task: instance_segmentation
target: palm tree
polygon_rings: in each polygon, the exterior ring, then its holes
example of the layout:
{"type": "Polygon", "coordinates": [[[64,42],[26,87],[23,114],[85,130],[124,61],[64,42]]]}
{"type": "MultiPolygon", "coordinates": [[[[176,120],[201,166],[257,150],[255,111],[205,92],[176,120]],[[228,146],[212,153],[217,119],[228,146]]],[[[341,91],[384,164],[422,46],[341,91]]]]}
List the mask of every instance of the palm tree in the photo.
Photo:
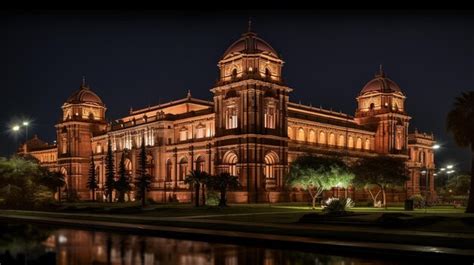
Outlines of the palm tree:
{"type": "Polygon", "coordinates": [[[195,193],[195,206],[199,208],[199,198],[200,186],[206,182],[209,177],[208,173],[204,171],[197,170],[193,170],[186,176],[185,183],[194,185],[195,193]]]}
{"type": "Polygon", "coordinates": [[[466,213],[474,213],[474,138],[474,91],[470,91],[468,92],[463,92],[460,96],[456,98],[453,107],[447,116],[447,130],[453,134],[455,142],[461,147],[471,147],[471,174],[470,189],[468,203],[466,210],[466,213]]]}
{"type": "Polygon", "coordinates": [[[240,183],[238,179],[238,177],[230,175],[229,173],[225,172],[217,175],[218,176],[211,177],[208,185],[212,187],[214,189],[220,192],[219,207],[226,207],[227,205],[227,200],[226,195],[228,190],[232,189],[236,189],[240,187],[240,183]]]}

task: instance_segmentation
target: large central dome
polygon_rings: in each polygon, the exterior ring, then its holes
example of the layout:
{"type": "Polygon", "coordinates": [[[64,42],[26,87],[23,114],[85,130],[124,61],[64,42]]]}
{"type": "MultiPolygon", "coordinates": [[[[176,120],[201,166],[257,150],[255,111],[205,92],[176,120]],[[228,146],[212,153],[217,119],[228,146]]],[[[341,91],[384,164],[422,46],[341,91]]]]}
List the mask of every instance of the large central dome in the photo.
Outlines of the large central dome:
{"type": "Polygon", "coordinates": [[[243,34],[241,38],[232,44],[225,52],[223,56],[224,59],[232,55],[241,53],[242,54],[249,54],[266,53],[271,56],[279,58],[278,53],[265,41],[257,36],[257,34],[249,31],[249,32],[243,34]]]}

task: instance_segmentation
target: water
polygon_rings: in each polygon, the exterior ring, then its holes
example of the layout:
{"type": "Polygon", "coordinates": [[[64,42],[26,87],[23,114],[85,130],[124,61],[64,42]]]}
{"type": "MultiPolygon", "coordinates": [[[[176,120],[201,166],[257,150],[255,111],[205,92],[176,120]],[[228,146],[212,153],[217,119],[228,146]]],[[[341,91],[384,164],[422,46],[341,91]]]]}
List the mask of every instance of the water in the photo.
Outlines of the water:
{"type": "Polygon", "coordinates": [[[396,262],[365,257],[349,257],[328,255],[290,250],[274,249],[269,246],[258,247],[165,238],[85,230],[65,228],[57,228],[33,225],[5,224],[0,223],[0,265],[14,265],[18,264],[43,265],[55,264],[64,265],[102,264],[107,265],[236,265],[246,264],[267,265],[320,265],[324,264],[339,265],[378,264],[408,264],[405,262],[396,262]]]}

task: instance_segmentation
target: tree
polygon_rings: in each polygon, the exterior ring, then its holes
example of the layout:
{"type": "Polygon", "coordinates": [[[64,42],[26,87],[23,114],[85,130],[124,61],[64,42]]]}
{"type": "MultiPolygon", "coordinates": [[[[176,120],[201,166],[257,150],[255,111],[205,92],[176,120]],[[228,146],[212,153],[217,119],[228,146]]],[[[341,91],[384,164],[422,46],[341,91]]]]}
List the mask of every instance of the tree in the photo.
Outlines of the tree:
{"type": "Polygon", "coordinates": [[[239,188],[241,186],[239,180],[237,176],[233,176],[226,172],[222,173],[221,173],[216,176],[210,177],[208,182],[208,186],[213,187],[211,188],[220,192],[219,206],[222,207],[226,207],[227,205],[227,200],[226,195],[228,190],[231,190],[239,188]]]}
{"type": "Polygon", "coordinates": [[[109,138],[107,151],[105,164],[106,168],[105,192],[109,202],[112,202],[112,194],[115,187],[115,179],[114,181],[115,176],[114,157],[113,158],[112,145],[110,140],[109,138]]]}
{"type": "Polygon", "coordinates": [[[187,175],[185,179],[185,183],[188,184],[193,185],[195,192],[195,206],[199,208],[199,198],[200,188],[201,184],[202,184],[206,183],[209,176],[207,172],[198,170],[193,170],[187,175]]]}
{"type": "Polygon", "coordinates": [[[121,158],[119,165],[119,170],[118,175],[119,173],[119,178],[115,185],[115,188],[119,194],[118,199],[119,202],[124,202],[124,200],[125,194],[131,190],[130,181],[130,177],[125,167],[125,155],[123,152],[121,158]]]}
{"type": "Polygon", "coordinates": [[[286,181],[289,186],[293,188],[299,188],[307,191],[312,199],[312,208],[315,209],[316,199],[321,195],[323,191],[336,187],[342,187],[347,188],[354,177],[347,165],[338,157],[321,157],[309,155],[305,155],[297,158],[292,164],[286,181]]]}
{"type": "Polygon", "coordinates": [[[147,164],[147,157],[146,153],[144,137],[142,135],[141,151],[140,149],[139,158],[139,163],[137,171],[137,174],[136,185],[138,193],[137,194],[140,199],[141,199],[141,203],[142,207],[144,207],[146,203],[146,195],[150,188],[151,182],[151,176],[147,174],[146,170],[147,164]]]}
{"type": "Polygon", "coordinates": [[[447,130],[453,134],[455,142],[461,147],[470,147],[471,151],[471,174],[470,189],[467,208],[466,209],[466,213],[474,213],[474,142],[474,91],[468,91],[470,92],[465,92],[455,99],[453,107],[447,116],[447,130]]]}
{"type": "Polygon", "coordinates": [[[446,189],[451,191],[450,193],[453,195],[466,195],[469,193],[469,189],[471,178],[469,175],[460,174],[449,179],[446,185],[446,189]]]}
{"type": "Polygon", "coordinates": [[[375,157],[369,157],[363,158],[356,162],[353,167],[353,171],[355,174],[354,184],[367,190],[371,196],[375,207],[379,194],[382,193],[382,202],[385,207],[386,205],[386,189],[391,188],[402,187],[410,177],[404,159],[386,156],[377,156],[375,157]],[[378,192],[374,195],[375,190],[378,192]]]}
{"type": "Polygon", "coordinates": [[[59,171],[51,171],[44,167],[41,167],[42,175],[41,183],[51,190],[53,193],[53,197],[55,192],[58,192],[58,201],[61,202],[61,188],[64,187],[65,183],[65,177],[63,173],[59,171]]]}
{"type": "Polygon", "coordinates": [[[87,187],[92,193],[92,201],[95,201],[95,192],[98,187],[94,161],[93,152],[91,152],[91,159],[90,163],[89,174],[87,183],[87,187]]]}

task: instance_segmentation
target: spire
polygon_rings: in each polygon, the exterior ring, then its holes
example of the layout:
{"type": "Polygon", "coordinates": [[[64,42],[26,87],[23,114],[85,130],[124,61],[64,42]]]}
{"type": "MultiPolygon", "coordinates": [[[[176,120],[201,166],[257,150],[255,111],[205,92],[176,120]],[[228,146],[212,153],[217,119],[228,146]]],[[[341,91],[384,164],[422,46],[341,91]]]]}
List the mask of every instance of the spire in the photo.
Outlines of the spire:
{"type": "Polygon", "coordinates": [[[81,89],[85,89],[88,88],[87,84],[86,83],[86,79],[85,74],[82,78],[82,82],[80,87],[81,89]]]}
{"type": "Polygon", "coordinates": [[[376,72],[376,77],[385,77],[385,73],[383,67],[383,66],[381,63],[379,66],[379,70],[377,74],[376,72]]]}
{"type": "Polygon", "coordinates": [[[187,97],[189,100],[192,96],[191,97],[191,92],[189,89],[187,93],[187,97]]]}
{"type": "Polygon", "coordinates": [[[248,24],[248,32],[251,32],[252,31],[251,28],[252,23],[251,18],[252,17],[249,17],[248,24]]]}

